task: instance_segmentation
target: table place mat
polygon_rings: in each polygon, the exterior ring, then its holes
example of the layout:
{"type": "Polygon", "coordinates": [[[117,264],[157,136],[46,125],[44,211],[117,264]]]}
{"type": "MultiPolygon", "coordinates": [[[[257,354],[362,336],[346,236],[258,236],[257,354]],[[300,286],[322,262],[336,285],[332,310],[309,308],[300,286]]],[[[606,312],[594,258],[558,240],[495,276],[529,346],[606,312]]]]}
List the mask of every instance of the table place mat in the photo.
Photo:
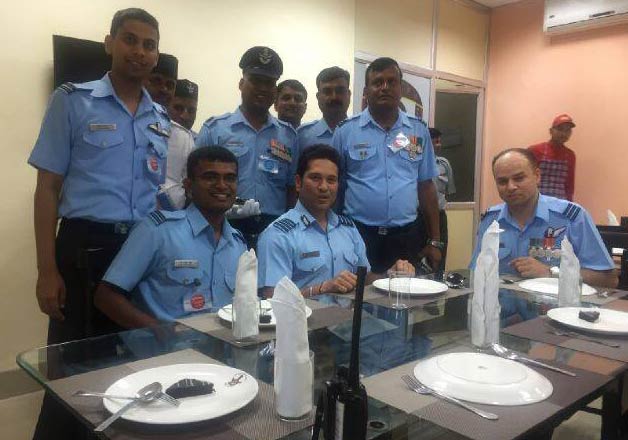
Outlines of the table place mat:
{"type": "MultiPolygon", "coordinates": [[[[418,308],[428,304],[443,300],[446,300],[461,296],[468,295],[473,292],[471,288],[455,289],[450,288],[446,292],[425,297],[413,297],[405,298],[403,302],[407,305],[409,309],[418,308]]],[[[365,288],[364,297],[364,302],[390,308],[395,303],[395,298],[388,298],[388,292],[376,288],[372,285],[370,285],[365,288]]],[[[353,299],[354,295],[349,296],[353,299]]]]}
{"type": "MultiPolygon", "coordinates": [[[[622,298],[628,294],[628,291],[598,287],[594,287],[598,292],[602,291],[606,291],[610,292],[606,298],[599,297],[595,294],[581,297],[582,302],[601,306],[615,301],[622,298]]],[[[558,298],[554,295],[550,295],[521,288],[517,283],[524,280],[522,279],[512,279],[516,281],[514,284],[507,284],[500,280],[500,289],[503,289],[528,293],[528,294],[545,296],[554,298],[558,298]]]]}
{"type": "Polygon", "coordinates": [[[502,332],[519,337],[562,347],[622,362],[628,362],[628,336],[601,336],[590,333],[583,333],[583,336],[598,339],[602,341],[620,344],[619,348],[608,347],[600,344],[568,336],[559,336],[551,333],[551,329],[579,333],[576,329],[566,327],[544,316],[515,324],[502,330],[502,332]]]}
{"type": "MultiPolygon", "coordinates": [[[[259,392],[255,399],[241,410],[218,419],[189,424],[175,425],[154,425],[135,423],[123,420],[116,422],[105,433],[108,438],[116,440],[139,439],[147,438],[161,440],[177,439],[234,440],[274,440],[283,437],[312,425],[314,412],[305,420],[298,422],[286,422],[279,420],[276,414],[274,390],[271,385],[258,380],[259,392]]],[[[75,398],[70,396],[78,389],[103,392],[114,382],[130,374],[145,369],[180,363],[208,363],[221,365],[223,364],[191,348],[122,365],[73,376],[50,382],[49,387],[72,408],[95,427],[109,416],[100,398],[75,398]]]]}
{"type": "MultiPolygon", "coordinates": [[[[401,379],[402,374],[412,375],[417,360],[409,363],[367,378],[363,380],[369,396],[421,418],[472,439],[483,440],[502,440],[515,438],[533,429],[557,413],[604,386],[614,379],[609,377],[577,369],[572,370],[579,375],[575,378],[548,370],[533,368],[552,382],[554,389],[553,394],[547,399],[536,404],[516,406],[496,406],[471,403],[472,405],[498,415],[500,420],[494,421],[484,419],[458,406],[431,396],[420,395],[408,389],[401,379]]],[[[457,347],[447,352],[458,352],[469,351],[469,347],[457,347]]]]}
{"type": "MultiPolygon", "coordinates": [[[[231,325],[218,317],[217,314],[206,314],[183,319],[177,321],[183,324],[233,345],[239,347],[247,347],[270,341],[276,338],[275,328],[260,328],[259,333],[257,337],[242,341],[238,341],[233,337],[231,325]]],[[[313,300],[306,299],[306,303],[312,310],[312,314],[308,319],[308,331],[311,331],[337,324],[352,319],[353,315],[352,310],[339,307],[330,306],[313,300]]]]}
{"type": "Polygon", "coordinates": [[[609,304],[602,307],[602,308],[615,310],[617,311],[624,312],[628,313],[628,300],[620,299],[618,300],[613,302],[609,304]]]}

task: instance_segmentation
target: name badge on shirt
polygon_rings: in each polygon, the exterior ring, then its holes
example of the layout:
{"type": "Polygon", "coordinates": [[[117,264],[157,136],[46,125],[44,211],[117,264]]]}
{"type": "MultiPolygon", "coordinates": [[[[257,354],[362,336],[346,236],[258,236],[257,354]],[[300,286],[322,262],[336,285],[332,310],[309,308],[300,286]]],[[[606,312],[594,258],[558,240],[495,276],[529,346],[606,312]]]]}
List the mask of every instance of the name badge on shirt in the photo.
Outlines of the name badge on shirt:
{"type": "Polygon", "coordinates": [[[113,131],[117,129],[117,125],[115,123],[113,124],[96,123],[92,123],[90,124],[89,125],[89,130],[93,132],[98,131],[113,131]]]}
{"type": "Polygon", "coordinates": [[[365,149],[369,147],[369,144],[367,143],[360,143],[353,145],[353,148],[356,149],[365,149]]]}
{"type": "Polygon", "coordinates": [[[212,308],[211,295],[210,291],[206,293],[200,292],[196,292],[190,295],[186,295],[183,299],[183,308],[185,312],[189,313],[198,312],[203,310],[207,310],[212,308]]]}
{"type": "Polygon", "coordinates": [[[263,171],[272,174],[278,174],[279,170],[279,165],[278,161],[267,156],[261,154],[258,164],[258,168],[263,171]]]}
{"type": "Polygon", "coordinates": [[[290,150],[286,146],[275,139],[271,139],[270,144],[270,151],[272,155],[281,159],[289,163],[293,162],[292,161],[292,154],[290,150]]]}
{"type": "Polygon", "coordinates": [[[396,135],[396,136],[392,143],[388,145],[388,148],[394,153],[396,153],[403,149],[407,148],[407,147],[410,142],[408,138],[401,132],[396,135]]]}
{"type": "Polygon", "coordinates": [[[320,256],[320,251],[316,250],[318,251],[305,252],[301,254],[300,258],[303,259],[318,257],[320,256]]]}
{"type": "Polygon", "coordinates": [[[155,174],[159,174],[161,173],[161,169],[159,161],[157,157],[153,155],[149,155],[146,160],[147,168],[151,173],[155,174]]]}
{"type": "Polygon", "coordinates": [[[174,267],[177,268],[198,268],[199,266],[199,262],[198,260],[190,259],[182,259],[180,260],[174,260],[174,267]]]}
{"type": "Polygon", "coordinates": [[[157,134],[161,136],[166,138],[170,137],[170,131],[162,127],[161,126],[159,122],[156,122],[152,124],[147,125],[149,126],[147,127],[157,134]]]}

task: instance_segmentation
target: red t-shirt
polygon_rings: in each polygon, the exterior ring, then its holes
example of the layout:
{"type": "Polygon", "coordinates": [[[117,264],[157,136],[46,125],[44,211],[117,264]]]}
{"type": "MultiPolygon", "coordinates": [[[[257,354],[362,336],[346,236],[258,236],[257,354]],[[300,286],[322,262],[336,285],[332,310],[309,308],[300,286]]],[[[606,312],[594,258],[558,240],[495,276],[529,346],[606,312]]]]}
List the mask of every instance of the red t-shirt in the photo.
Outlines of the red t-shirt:
{"type": "Polygon", "coordinates": [[[573,199],[575,180],[575,153],[564,145],[555,145],[549,141],[528,147],[538,161],[541,173],[541,179],[539,190],[542,194],[572,201],[573,199]]]}

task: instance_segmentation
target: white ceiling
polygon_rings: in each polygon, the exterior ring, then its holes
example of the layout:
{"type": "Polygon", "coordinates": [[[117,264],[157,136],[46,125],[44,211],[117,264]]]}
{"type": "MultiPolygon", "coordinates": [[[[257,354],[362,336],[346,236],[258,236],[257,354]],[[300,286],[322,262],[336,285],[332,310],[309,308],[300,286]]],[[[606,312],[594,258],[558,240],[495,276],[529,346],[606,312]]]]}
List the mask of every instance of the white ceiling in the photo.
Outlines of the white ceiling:
{"type": "Polygon", "coordinates": [[[475,0],[476,2],[491,8],[494,7],[500,6],[511,3],[514,3],[520,0],[475,0]]]}

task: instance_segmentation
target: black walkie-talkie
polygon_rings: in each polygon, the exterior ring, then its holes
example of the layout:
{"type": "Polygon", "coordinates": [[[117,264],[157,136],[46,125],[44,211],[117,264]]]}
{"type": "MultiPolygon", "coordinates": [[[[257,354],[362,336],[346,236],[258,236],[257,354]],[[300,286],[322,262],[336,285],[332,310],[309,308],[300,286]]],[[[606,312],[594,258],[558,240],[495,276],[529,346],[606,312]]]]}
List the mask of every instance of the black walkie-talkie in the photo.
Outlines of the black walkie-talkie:
{"type": "Polygon", "coordinates": [[[367,268],[360,266],[357,271],[357,282],[354,306],[350,361],[349,368],[339,367],[335,378],[325,383],[323,403],[323,429],[326,440],[362,440],[366,438],[368,411],[368,400],[366,390],[359,380],[359,355],[360,335],[364,288],[367,268]]]}

